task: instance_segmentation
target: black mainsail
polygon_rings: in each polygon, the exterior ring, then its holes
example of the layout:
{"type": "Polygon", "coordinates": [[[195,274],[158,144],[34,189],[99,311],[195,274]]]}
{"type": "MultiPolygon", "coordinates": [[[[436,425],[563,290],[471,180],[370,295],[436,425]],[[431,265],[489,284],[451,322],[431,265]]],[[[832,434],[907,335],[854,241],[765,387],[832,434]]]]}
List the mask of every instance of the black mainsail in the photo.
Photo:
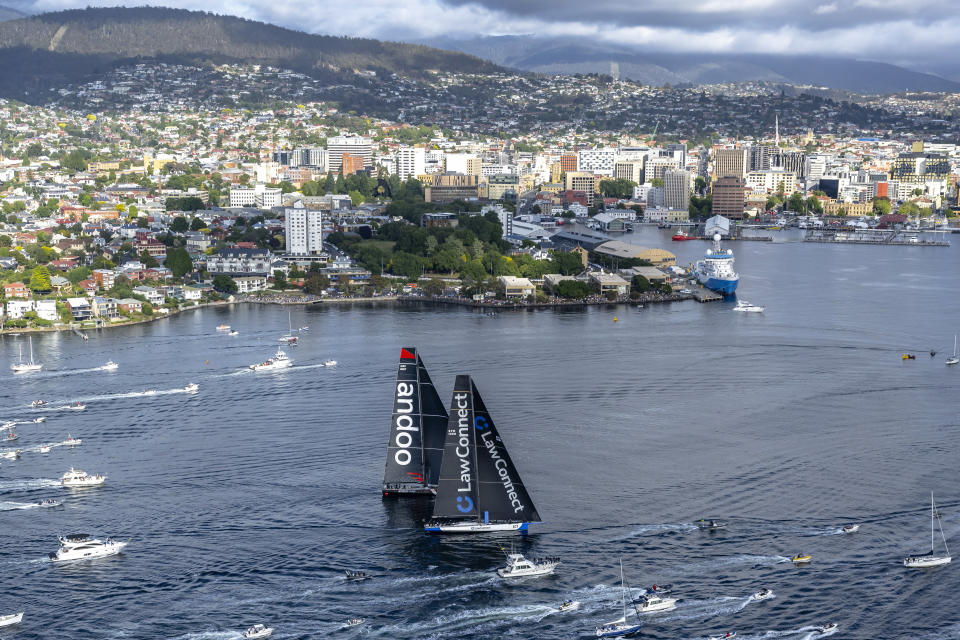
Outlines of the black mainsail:
{"type": "Polygon", "coordinates": [[[499,530],[523,530],[529,522],[540,522],[540,517],[527,490],[471,377],[466,375],[460,375],[456,378],[447,427],[443,459],[432,521],[426,525],[427,531],[444,532],[499,530]]]}
{"type": "Polygon", "coordinates": [[[422,361],[414,347],[403,347],[401,351],[395,388],[394,403],[382,489],[383,496],[417,495],[432,495],[439,479],[447,415],[442,402],[422,361]]]}

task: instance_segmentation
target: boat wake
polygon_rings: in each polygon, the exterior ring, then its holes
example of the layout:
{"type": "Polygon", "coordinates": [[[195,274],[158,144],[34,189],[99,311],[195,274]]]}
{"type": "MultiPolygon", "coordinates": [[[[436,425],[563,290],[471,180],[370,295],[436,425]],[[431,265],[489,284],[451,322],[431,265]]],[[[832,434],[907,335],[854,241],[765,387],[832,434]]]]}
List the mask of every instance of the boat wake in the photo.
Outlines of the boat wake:
{"type": "Polygon", "coordinates": [[[0,481],[0,491],[29,491],[52,488],[61,486],[60,481],[48,479],[25,479],[23,480],[10,480],[0,481]]]}
{"type": "Polygon", "coordinates": [[[98,367],[49,371],[36,374],[32,376],[34,379],[47,378],[53,378],[69,376],[95,372],[99,371],[108,370],[108,368],[104,366],[98,367]]]}
{"type": "Polygon", "coordinates": [[[371,635],[394,638],[401,637],[415,637],[419,638],[430,637],[438,638],[447,637],[462,637],[464,631],[469,630],[474,633],[485,631],[489,633],[492,629],[505,624],[536,623],[557,611],[553,606],[532,604],[533,605],[505,607],[491,607],[476,609],[465,609],[449,615],[442,615],[426,620],[409,624],[390,625],[371,630],[371,635]]]}
{"type": "Polygon", "coordinates": [[[799,636],[805,634],[805,638],[813,637],[816,627],[812,626],[806,626],[798,629],[790,630],[768,630],[762,633],[754,634],[743,634],[738,632],[736,636],[737,640],[769,640],[775,638],[784,638],[792,636],[799,636]]]}
{"type": "Polygon", "coordinates": [[[173,640],[235,640],[243,637],[243,633],[239,631],[210,631],[208,632],[204,632],[188,633],[177,637],[173,640]]]}
{"type": "Polygon", "coordinates": [[[626,534],[614,538],[610,541],[621,541],[648,535],[658,535],[666,533],[697,531],[698,527],[691,523],[677,523],[675,524],[655,524],[639,525],[626,534]]]}
{"type": "Polygon", "coordinates": [[[23,510],[37,508],[41,506],[36,503],[3,502],[2,502],[0,502],[0,511],[6,511],[23,510]]]}
{"type": "Polygon", "coordinates": [[[756,600],[751,595],[744,597],[720,597],[708,600],[681,600],[678,604],[672,615],[655,618],[659,621],[666,622],[680,620],[690,620],[738,613],[756,600]]]}
{"type": "Polygon", "coordinates": [[[740,554],[739,555],[715,558],[696,563],[685,564],[677,570],[686,573],[691,573],[702,572],[709,569],[737,565],[771,565],[790,562],[790,558],[778,555],[762,555],[740,554]]]}

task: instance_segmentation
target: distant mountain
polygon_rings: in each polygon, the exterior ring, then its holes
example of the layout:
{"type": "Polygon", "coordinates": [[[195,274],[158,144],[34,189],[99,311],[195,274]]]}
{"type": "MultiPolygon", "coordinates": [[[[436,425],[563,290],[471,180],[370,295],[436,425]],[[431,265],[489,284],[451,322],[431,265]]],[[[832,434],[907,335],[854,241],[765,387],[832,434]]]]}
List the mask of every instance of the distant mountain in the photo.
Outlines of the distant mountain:
{"type": "Polygon", "coordinates": [[[150,7],[125,8],[115,7],[60,11],[0,23],[0,96],[34,99],[65,83],[86,81],[117,65],[148,60],[181,63],[229,63],[262,64],[287,68],[316,77],[343,78],[360,70],[423,76],[430,70],[477,72],[494,72],[502,69],[491,63],[461,52],[444,51],[421,45],[352,38],[313,35],[254,21],[202,12],[150,7]]]}
{"type": "Polygon", "coordinates": [[[18,10],[14,8],[3,5],[0,5],[0,22],[10,20],[12,20],[25,17],[27,14],[18,10]]]}
{"type": "Polygon", "coordinates": [[[494,36],[469,39],[448,38],[435,41],[433,45],[470,53],[508,67],[528,71],[557,74],[586,73],[611,73],[617,66],[620,77],[651,85],[710,84],[733,82],[762,81],[804,85],[815,85],[863,93],[891,93],[907,90],[960,91],[960,83],[931,74],[914,71],[890,64],[831,57],[758,55],[678,54],[643,51],[628,45],[612,45],[585,40],[528,36],[494,36]]]}

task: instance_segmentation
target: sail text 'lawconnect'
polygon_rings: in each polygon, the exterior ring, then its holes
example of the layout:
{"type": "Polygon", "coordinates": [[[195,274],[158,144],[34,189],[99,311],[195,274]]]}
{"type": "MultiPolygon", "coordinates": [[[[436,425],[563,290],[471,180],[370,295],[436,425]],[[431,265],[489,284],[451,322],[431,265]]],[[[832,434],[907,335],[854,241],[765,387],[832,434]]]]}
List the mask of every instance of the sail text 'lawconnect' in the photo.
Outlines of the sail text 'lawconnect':
{"type": "Polygon", "coordinates": [[[507,463],[498,453],[490,431],[483,431],[481,437],[497,470],[511,504],[514,508],[515,513],[522,512],[525,507],[519,500],[513,484],[509,474],[507,463]]]}
{"type": "Polygon", "coordinates": [[[465,486],[458,487],[458,492],[471,492],[472,488],[470,462],[470,438],[469,413],[467,399],[468,393],[455,393],[454,397],[457,402],[458,428],[458,446],[455,451],[456,454],[460,460],[460,480],[465,486]]]}

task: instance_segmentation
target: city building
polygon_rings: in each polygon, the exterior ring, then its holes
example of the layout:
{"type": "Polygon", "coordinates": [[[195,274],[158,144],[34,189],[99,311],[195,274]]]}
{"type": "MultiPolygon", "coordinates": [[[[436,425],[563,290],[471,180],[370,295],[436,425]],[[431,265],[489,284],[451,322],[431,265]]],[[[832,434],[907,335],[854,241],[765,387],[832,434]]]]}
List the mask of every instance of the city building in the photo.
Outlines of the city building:
{"type": "Polygon", "coordinates": [[[445,162],[445,172],[450,173],[457,173],[469,175],[480,176],[482,172],[482,159],[473,154],[445,154],[444,158],[445,162]]]}
{"type": "Polygon", "coordinates": [[[360,156],[345,151],[341,156],[341,171],[344,176],[350,175],[354,175],[364,170],[364,159],[360,156]]]}
{"type": "Polygon", "coordinates": [[[713,176],[715,180],[724,177],[736,177],[741,179],[745,178],[748,166],[747,150],[743,149],[721,149],[714,150],[714,169],[713,176]]]}
{"type": "Polygon", "coordinates": [[[778,193],[782,190],[783,194],[789,196],[797,189],[796,178],[795,174],[778,168],[767,170],[749,172],[746,177],[746,186],[753,192],[770,194],[778,193]]]}
{"type": "Polygon", "coordinates": [[[212,274],[245,275],[272,275],[271,268],[273,257],[270,251],[266,249],[255,249],[227,248],[207,257],[207,271],[212,274]]]}
{"type": "Polygon", "coordinates": [[[313,209],[307,209],[299,199],[293,206],[284,209],[285,221],[285,245],[286,253],[294,255],[315,255],[323,252],[322,217],[322,211],[313,209]]]}
{"type": "Polygon", "coordinates": [[[529,279],[520,277],[510,276],[500,276],[498,280],[499,289],[501,290],[506,298],[524,298],[534,294],[535,288],[529,279]]]}
{"type": "Polygon", "coordinates": [[[691,175],[689,171],[683,170],[668,170],[664,175],[664,203],[667,209],[685,210],[689,209],[690,202],[691,182],[691,175]]]}
{"type": "Polygon", "coordinates": [[[479,196],[479,189],[478,176],[474,175],[450,173],[431,174],[429,185],[425,189],[425,201],[433,203],[447,203],[457,200],[476,200],[479,196]]]}
{"type": "Polygon", "coordinates": [[[655,266],[672,266],[676,264],[676,256],[670,252],[663,249],[642,247],[617,240],[611,240],[601,244],[594,248],[594,252],[603,254],[613,258],[646,260],[655,266]]]}
{"type": "Polygon", "coordinates": [[[491,200],[516,200],[519,194],[519,178],[517,175],[505,174],[492,175],[488,179],[488,190],[487,197],[491,200]]]}
{"type": "Polygon", "coordinates": [[[588,276],[590,283],[596,291],[602,295],[612,293],[618,296],[626,295],[629,291],[630,283],[619,275],[610,273],[595,272],[591,272],[588,276]]]}
{"type": "Polygon", "coordinates": [[[340,172],[343,166],[342,157],[344,153],[361,159],[361,167],[372,166],[372,140],[366,137],[358,136],[336,136],[327,139],[327,169],[335,174],[340,172]]]}
{"type": "Polygon", "coordinates": [[[567,172],[565,179],[565,189],[569,191],[580,191],[586,193],[586,203],[588,207],[593,205],[595,195],[596,179],[593,173],[579,172],[567,172]]]}
{"type": "Polygon", "coordinates": [[[647,157],[644,163],[644,181],[649,183],[656,179],[662,180],[666,172],[670,170],[678,170],[682,168],[678,159],[671,157],[647,157]]]}
{"type": "Polygon", "coordinates": [[[402,147],[397,151],[396,162],[396,172],[401,181],[405,181],[409,178],[417,176],[426,173],[426,149],[419,147],[402,147]]]}
{"type": "Polygon", "coordinates": [[[625,179],[633,182],[639,185],[643,182],[643,162],[638,160],[630,161],[619,161],[615,163],[614,174],[614,179],[625,179]]]}
{"type": "Polygon", "coordinates": [[[589,172],[600,175],[612,177],[617,156],[615,149],[591,149],[578,151],[577,162],[577,170],[581,172],[589,172]]]}
{"type": "Polygon", "coordinates": [[[577,162],[578,158],[577,154],[570,153],[560,154],[559,164],[562,172],[570,172],[579,170],[577,162]]]}
{"type": "Polygon", "coordinates": [[[744,211],[746,187],[743,181],[736,177],[729,176],[716,179],[712,185],[712,213],[730,219],[743,219],[744,211]]]}

